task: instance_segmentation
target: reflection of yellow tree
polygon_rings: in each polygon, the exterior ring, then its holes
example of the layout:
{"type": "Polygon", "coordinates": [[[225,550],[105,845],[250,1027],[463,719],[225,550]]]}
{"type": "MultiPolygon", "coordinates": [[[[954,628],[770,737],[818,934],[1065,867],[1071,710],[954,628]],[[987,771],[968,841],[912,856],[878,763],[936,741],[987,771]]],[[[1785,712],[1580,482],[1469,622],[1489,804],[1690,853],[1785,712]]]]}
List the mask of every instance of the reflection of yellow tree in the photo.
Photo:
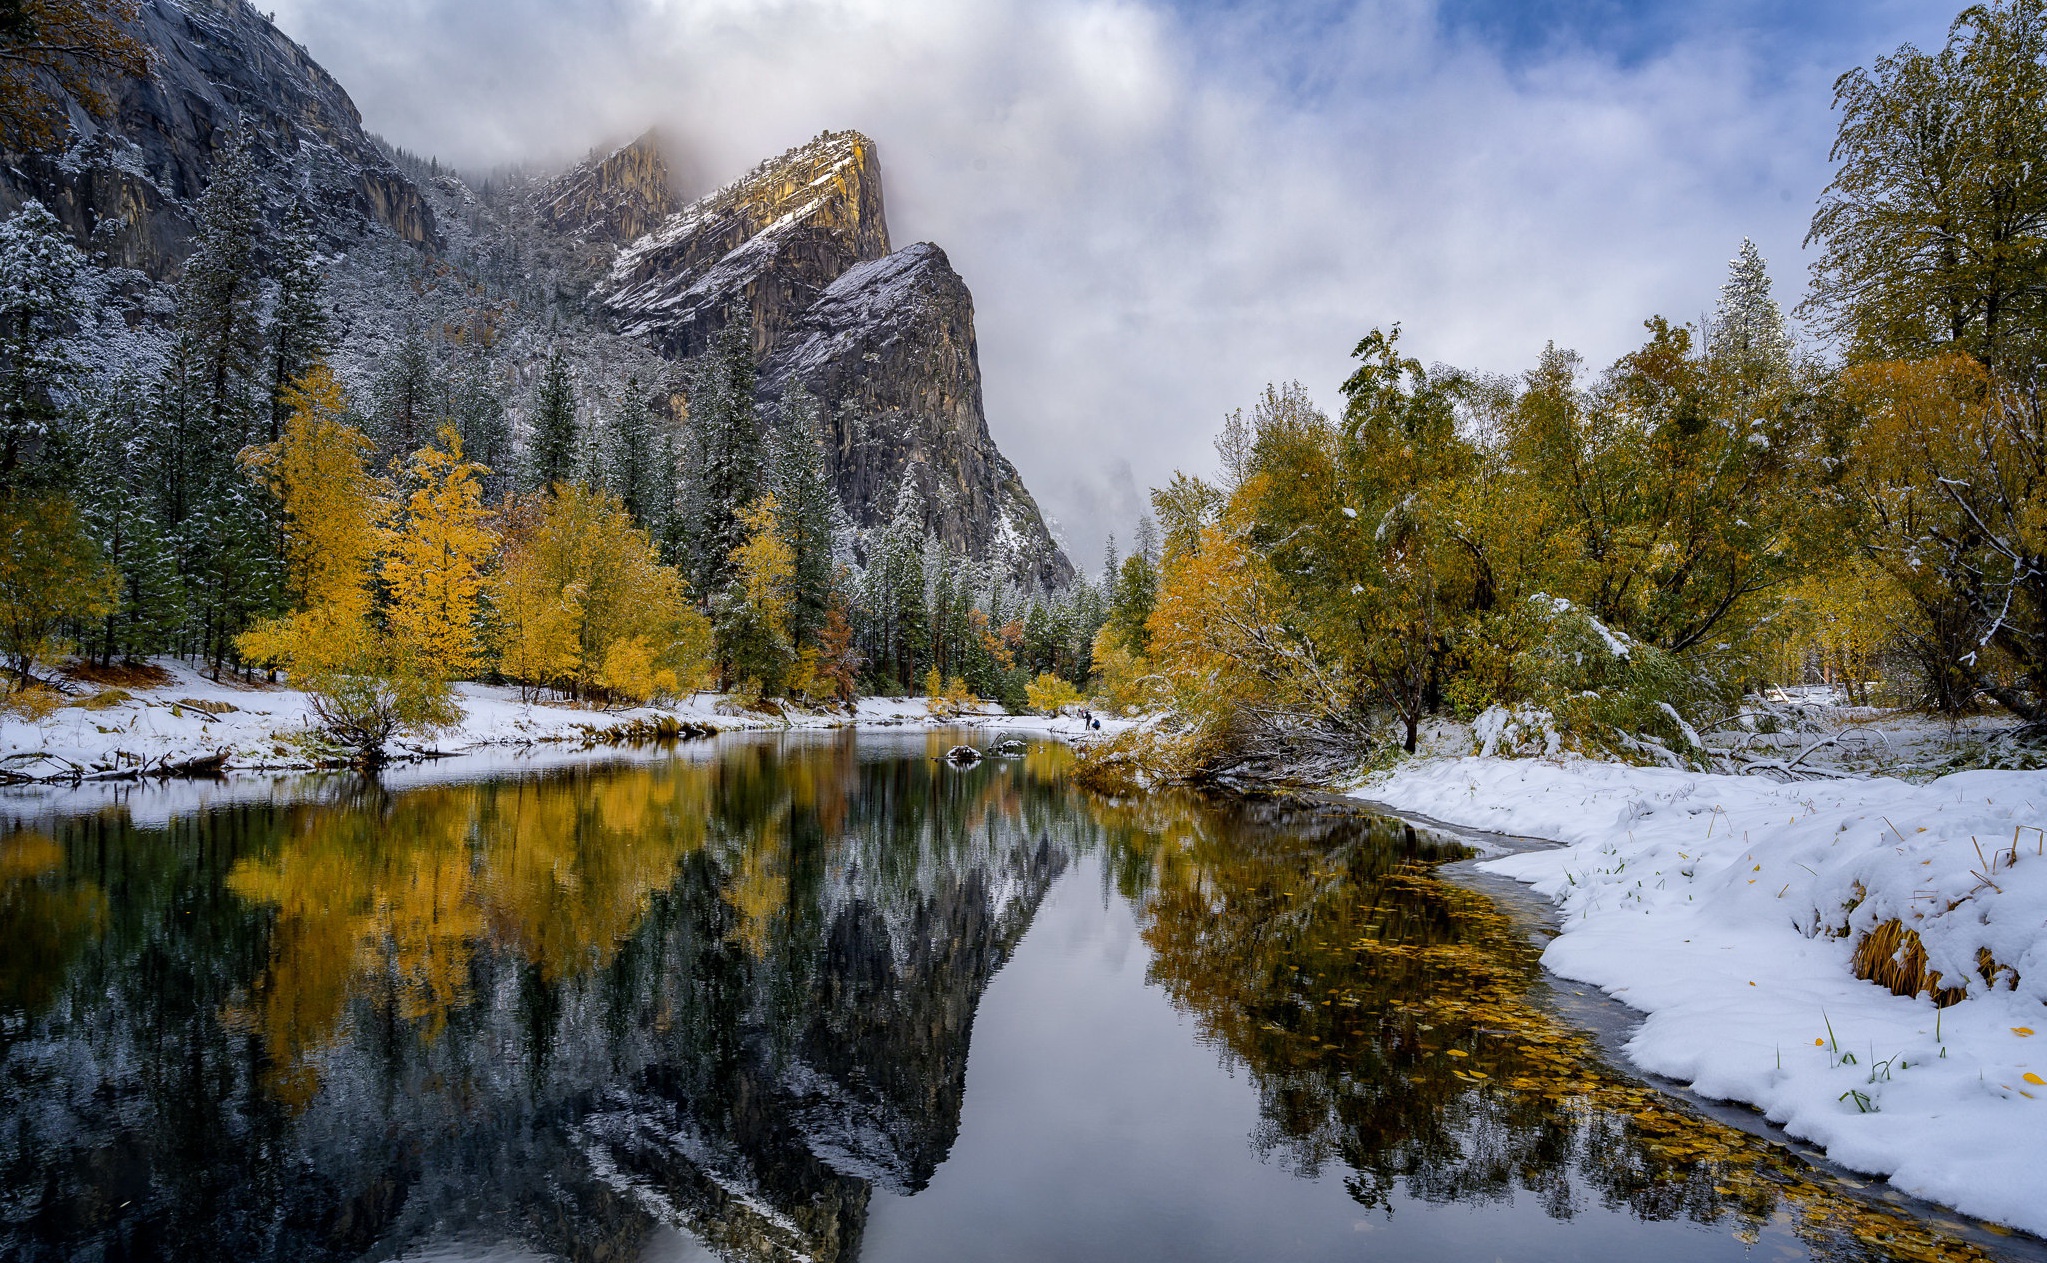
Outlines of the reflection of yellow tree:
{"type": "Polygon", "coordinates": [[[281,1100],[302,1106],[319,1084],[309,1058],[337,1036],[349,996],[361,989],[392,996],[397,1016],[416,1024],[429,1041],[439,1035],[450,1013],[468,1003],[473,957],[487,938],[531,964],[550,982],[605,966],[647,911],[654,893],[670,884],[679,859],[702,842],[710,779],[702,768],[676,765],[609,774],[413,791],[391,800],[354,801],[308,809],[296,819],[290,839],[271,855],[237,861],[227,883],[240,898],[277,909],[269,961],[249,1000],[247,1018],[261,1029],[274,1064],[269,1086],[281,1100]]]}
{"type": "Polygon", "coordinates": [[[1137,904],[1144,937],[1155,953],[1151,977],[1249,1068],[1264,1101],[1259,1140],[1307,1172],[1337,1161],[1351,1169],[1346,1185],[1367,1204],[1384,1203],[1397,1180],[1427,1199],[1494,1198],[1520,1186],[1567,1214],[1576,1180],[1647,1215],[1682,1214],[1701,1222],[1728,1220],[1746,1240],[1778,1209],[1789,1210],[1799,1235],[1830,1246],[1877,1246],[1889,1257],[1930,1260],[1981,1257],[1972,1248],[1910,1218],[1857,1199],[1763,1140],[1690,1113],[1659,1092],[1608,1069],[1587,1037],[1529,1000],[1539,972],[1533,948],[1489,899],[1437,877],[1430,847],[1399,835],[1370,838],[1336,823],[1266,829],[1196,809],[1190,800],[1155,796],[1135,803],[1098,805],[1118,883],[1137,904]]]}
{"type": "Polygon", "coordinates": [[[77,948],[101,931],[107,909],[100,888],[89,882],[63,883],[64,852],[58,843],[40,833],[18,832],[0,839],[0,1012],[37,1012],[53,997],[77,948]]]}

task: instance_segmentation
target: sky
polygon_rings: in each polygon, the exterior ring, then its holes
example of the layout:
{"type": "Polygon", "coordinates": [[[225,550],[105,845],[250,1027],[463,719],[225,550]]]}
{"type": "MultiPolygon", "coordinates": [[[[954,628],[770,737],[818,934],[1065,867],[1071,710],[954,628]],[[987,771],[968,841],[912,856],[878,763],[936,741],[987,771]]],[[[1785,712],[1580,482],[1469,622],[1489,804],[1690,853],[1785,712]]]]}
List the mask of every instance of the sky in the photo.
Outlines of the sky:
{"type": "Polygon", "coordinates": [[[1707,314],[1743,237],[1757,241],[1787,310],[1805,290],[1804,232],[1829,172],[1834,78],[1908,42],[1937,47],[1960,0],[1531,0],[756,0],[274,0],[277,22],[347,86],[369,127],[396,144],[478,173],[503,164],[559,165],[661,126],[687,192],[705,192],[824,129],[858,128],[877,142],[893,243],[938,242],[973,290],[989,426],[1080,564],[1092,565],[1110,531],[1127,540],[1152,485],[1215,467],[1211,438],[1226,412],[1253,404],[1267,382],[1297,380],[1333,409],[1355,343],[1372,328],[1400,323],[1406,350],[1422,359],[1495,374],[1524,372],[1552,339],[1600,367],[1639,343],[1648,316],[1694,321],[1707,314]]]}

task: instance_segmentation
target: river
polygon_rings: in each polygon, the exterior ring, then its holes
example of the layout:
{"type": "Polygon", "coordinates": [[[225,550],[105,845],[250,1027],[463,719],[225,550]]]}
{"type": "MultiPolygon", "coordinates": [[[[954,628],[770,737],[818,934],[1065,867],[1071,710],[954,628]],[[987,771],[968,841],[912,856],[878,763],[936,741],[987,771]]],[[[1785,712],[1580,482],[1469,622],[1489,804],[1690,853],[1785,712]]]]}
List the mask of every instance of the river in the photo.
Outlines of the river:
{"type": "Polygon", "coordinates": [[[1829,1259],[2039,1257],[2036,1249],[1880,1196],[1622,1074],[1551,1003],[1525,926],[1443,867],[1466,856],[1458,840],[1353,811],[1162,794],[1118,804],[1072,789],[1056,742],[958,769],[940,759],[956,735],[921,733],[728,738],[550,770],[434,771],[384,783],[302,776],[199,797],[179,786],[5,799],[0,857],[0,1260],[814,1260],[1829,1259]]]}

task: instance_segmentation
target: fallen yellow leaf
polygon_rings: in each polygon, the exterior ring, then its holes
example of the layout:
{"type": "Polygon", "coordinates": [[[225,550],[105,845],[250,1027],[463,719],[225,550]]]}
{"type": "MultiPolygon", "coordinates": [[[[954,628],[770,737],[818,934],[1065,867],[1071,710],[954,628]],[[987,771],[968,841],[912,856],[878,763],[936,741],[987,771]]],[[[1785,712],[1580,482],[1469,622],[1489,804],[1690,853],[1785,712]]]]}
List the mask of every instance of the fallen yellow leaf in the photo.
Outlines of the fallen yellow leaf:
{"type": "Polygon", "coordinates": [[[2024,1081],[2036,1085],[2047,1086],[2047,1080],[2043,1080],[2037,1073],[2031,1072],[2027,1072],[2022,1077],[2024,1081]]]}
{"type": "Polygon", "coordinates": [[[2021,1037],[2028,1037],[2034,1034],[2034,1030],[2029,1027],[2013,1027],[2012,1030],[2015,1034],[2021,1037]]]}
{"type": "Polygon", "coordinates": [[[1447,1051],[1448,1055],[1454,1057],[1466,1057],[1470,1054],[1462,1050],[1452,1049],[1447,1051]]]}

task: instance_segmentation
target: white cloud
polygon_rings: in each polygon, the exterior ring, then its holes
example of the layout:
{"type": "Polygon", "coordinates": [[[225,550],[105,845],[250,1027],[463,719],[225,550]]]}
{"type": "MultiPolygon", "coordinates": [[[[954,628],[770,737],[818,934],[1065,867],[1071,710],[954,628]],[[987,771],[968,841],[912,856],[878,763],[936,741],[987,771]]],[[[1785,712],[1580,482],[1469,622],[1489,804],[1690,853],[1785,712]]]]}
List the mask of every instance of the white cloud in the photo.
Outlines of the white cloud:
{"type": "MultiPolygon", "coordinates": [[[[1139,491],[1181,467],[1207,469],[1214,423],[1272,379],[1298,378],[1332,404],[1354,342],[1371,326],[1401,320],[1415,354],[1493,371],[1519,371],[1551,337],[1601,363],[1631,346],[1651,313],[1692,319],[1712,303],[1726,261],[1744,234],[1762,245],[1787,300],[1803,285],[1799,241],[1824,174],[1833,65],[1770,59],[1739,38],[1701,39],[1627,66],[1578,49],[1510,67],[1492,48],[1446,37],[1425,0],[1367,0],[1320,24],[1272,17],[1268,6],[1203,17],[1129,0],[364,0],[278,0],[280,21],[349,87],[370,126],[400,144],[471,168],[521,160],[560,162],[659,122],[689,155],[688,178],[706,188],[825,128],[859,127],[879,143],[894,240],[941,243],[974,290],[991,428],[1085,565],[1141,508],[1139,491]]],[[[1946,17],[1929,13],[1913,36],[1936,39],[1946,17]]],[[[1862,58],[1903,38],[1884,29],[1862,58]]]]}

